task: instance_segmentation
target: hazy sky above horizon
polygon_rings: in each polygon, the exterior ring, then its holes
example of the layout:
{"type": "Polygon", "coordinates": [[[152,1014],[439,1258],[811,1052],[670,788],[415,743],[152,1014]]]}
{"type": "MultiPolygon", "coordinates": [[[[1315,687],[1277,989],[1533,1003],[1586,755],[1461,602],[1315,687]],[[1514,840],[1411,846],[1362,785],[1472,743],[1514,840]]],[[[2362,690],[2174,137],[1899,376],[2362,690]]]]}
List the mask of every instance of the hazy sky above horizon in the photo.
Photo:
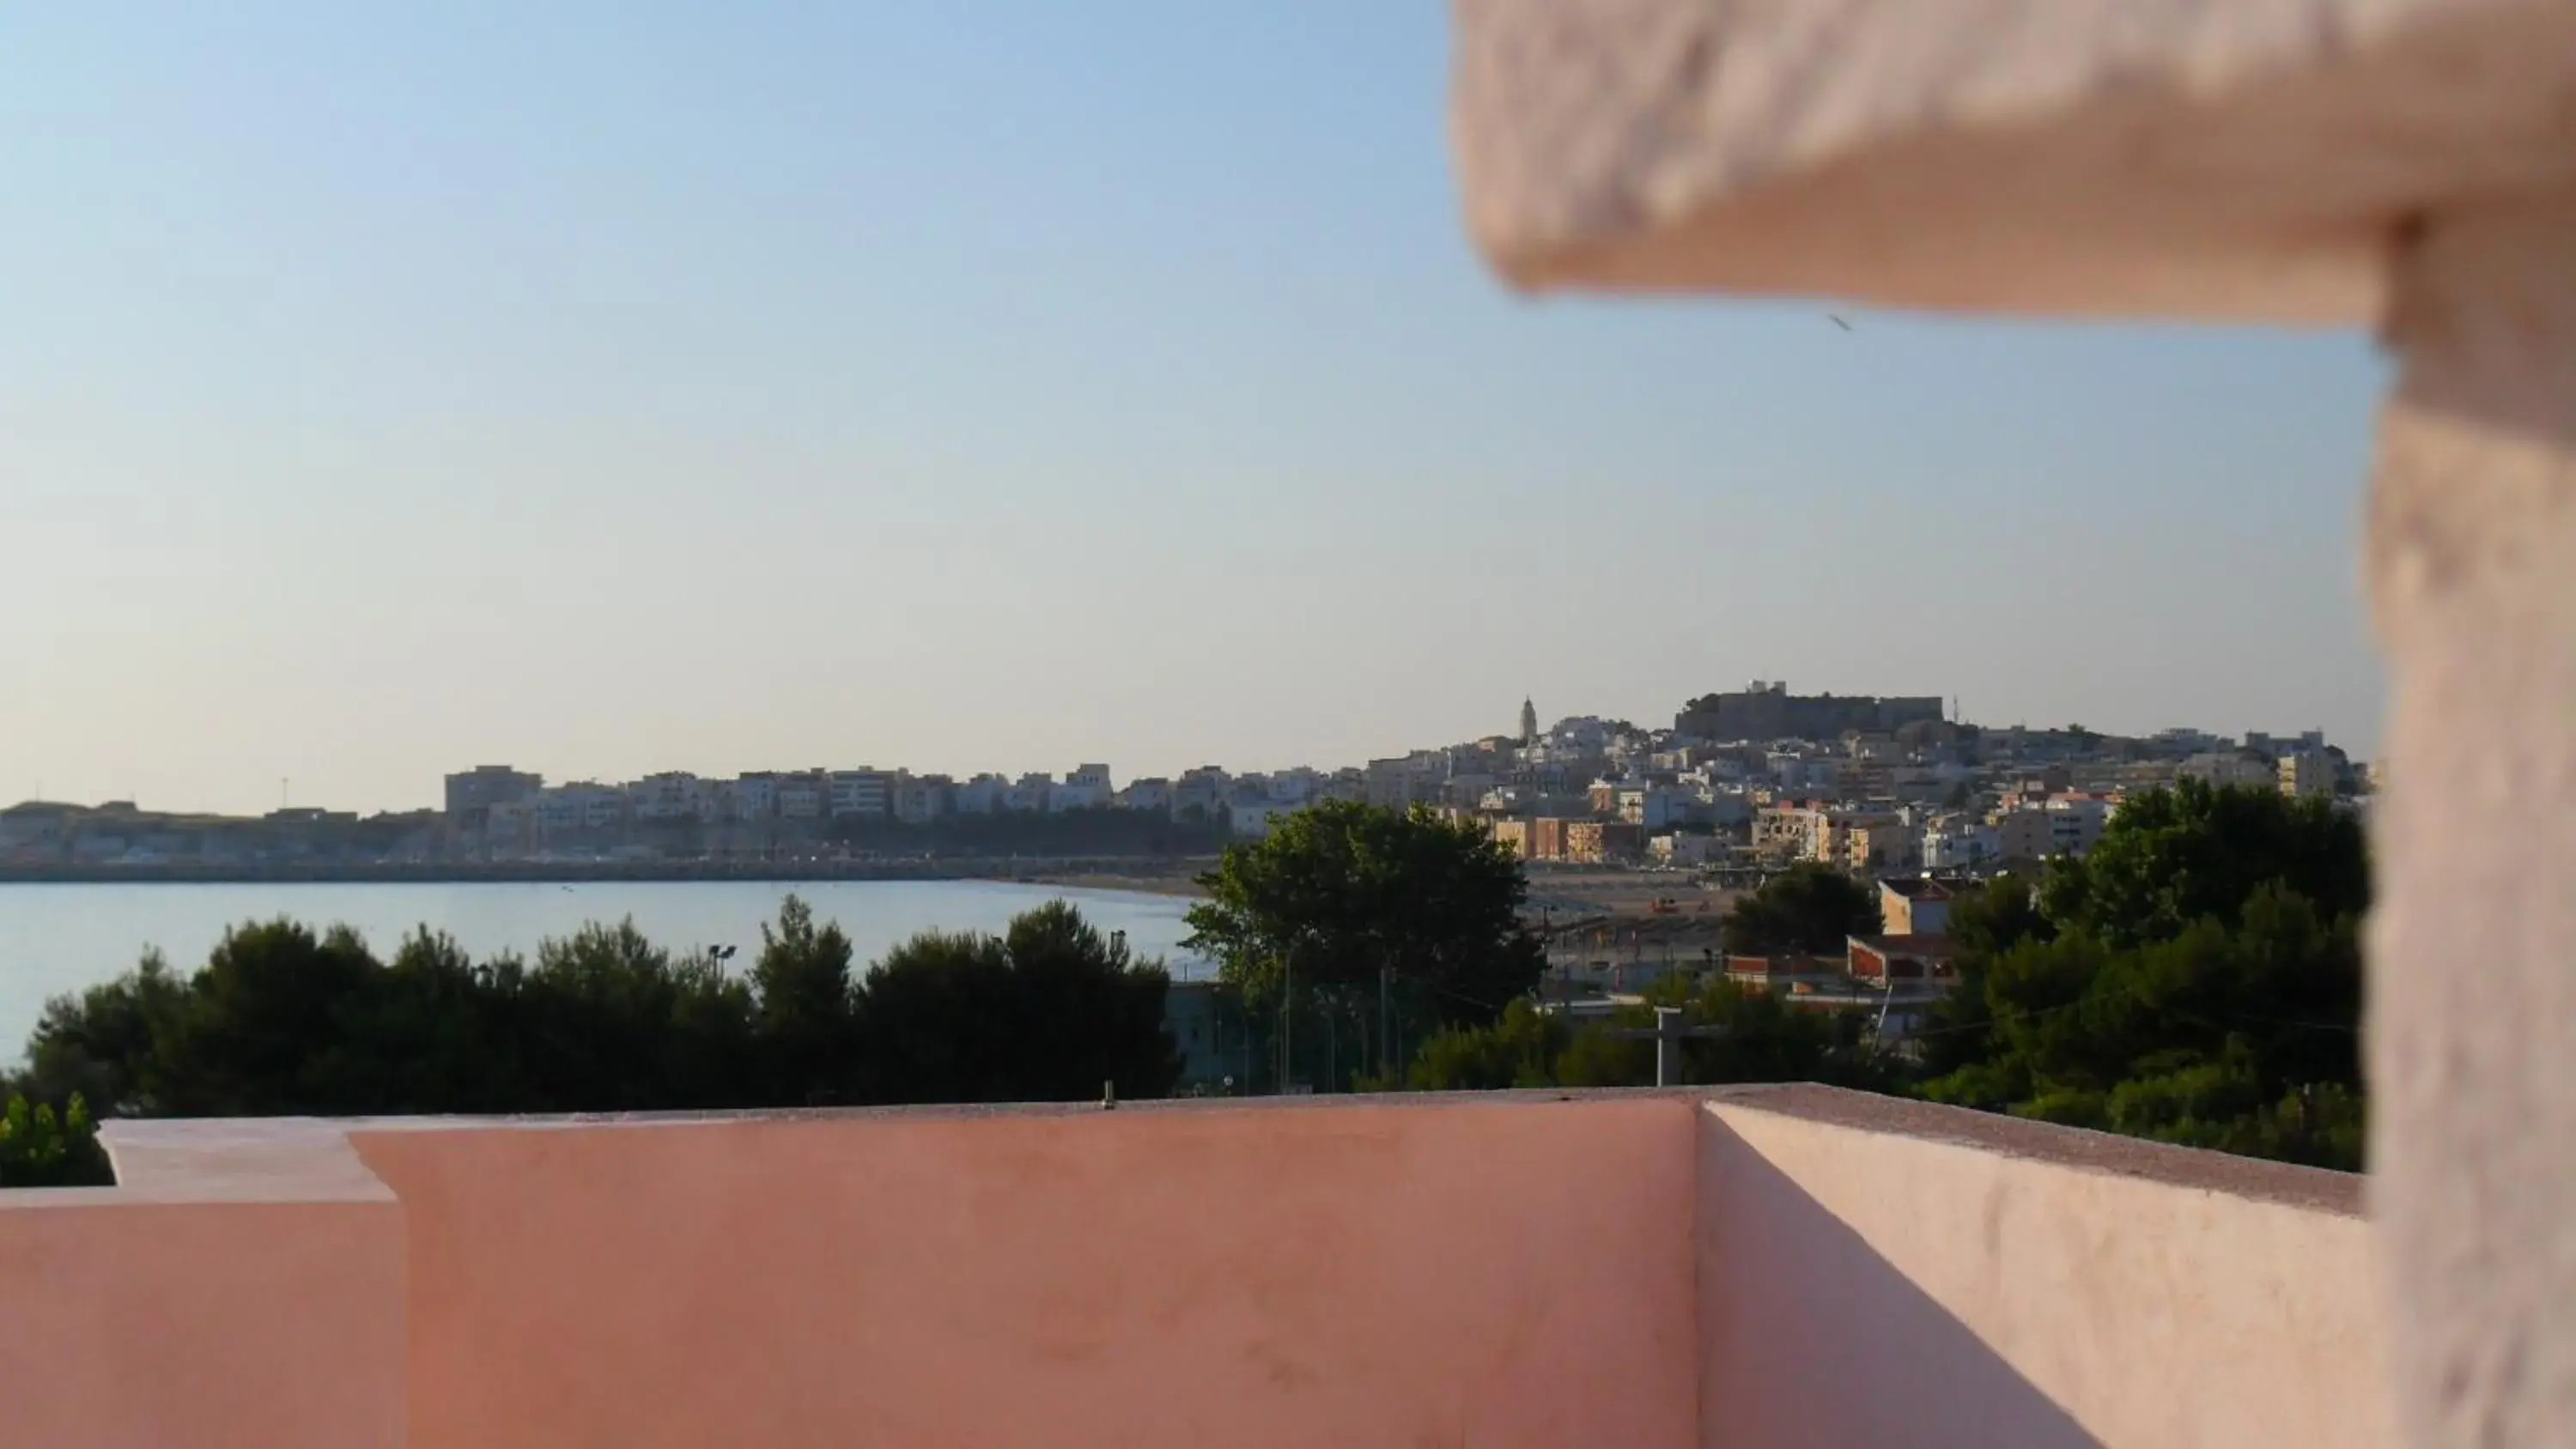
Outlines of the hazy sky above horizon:
{"type": "Polygon", "coordinates": [[[433,803],[444,770],[504,761],[560,778],[862,764],[934,770],[1327,766],[1508,729],[1520,705],[1665,722],[1687,695],[1783,676],[1800,692],[1955,694],[1972,720],[2119,730],[2324,728],[2360,756],[2375,750],[2381,696],[2352,566],[2378,361],[2361,335],[1997,324],[1778,303],[1516,299],[1481,269],[1460,231],[1443,135],[1444,9],[1361,0],[1146,4],[311,4],[21,7],[0,44],[0,793],[248,811],[277,801],[372,809],[433,803]]]}

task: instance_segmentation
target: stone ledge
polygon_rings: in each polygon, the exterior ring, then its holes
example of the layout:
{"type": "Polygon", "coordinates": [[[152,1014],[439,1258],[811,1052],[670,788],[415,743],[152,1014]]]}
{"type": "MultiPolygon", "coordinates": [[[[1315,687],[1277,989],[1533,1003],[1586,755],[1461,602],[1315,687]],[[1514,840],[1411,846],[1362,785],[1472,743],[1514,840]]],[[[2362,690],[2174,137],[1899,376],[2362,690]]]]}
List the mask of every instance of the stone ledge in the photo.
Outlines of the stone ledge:
{"type": "Polygon", "coordinates": [[[2168,1144],[1945,1105],[1810,1084],[1712,1090],[1706,1097],[1712,1106],[1739,1107],[1874,1133],[1950,1143],[2018,1159],[2347,1216],[2363,1216],[2364,1176],[2168,1144]]]}
{"type": "Polygon", "coordinates": [[[1840,296],[1899,306],[2073,314],[2347,323],[2376,321],[2384,299],[2387,250],[2410,216],[2463,198],[2563,187],[2576,173],[2576,124],[2561,99],[2576,76],[2576,9],[2548,0],[1941,0],[1590,0],[1457,0],[1452,132],[1469,228],[1497,269],[1519,286],[1840,296]]]}
{"type": "Polygon", "coordinates": [[[1738,1107],[1875,1133],[1945,1142],[2022,1159],[2348,1215],[2361,1213],[2362,1177],[1829,1086],[1791,1083],[1678,1088],[1530,1089],[1483,1092],[1153,1100],[1121,1103],[1113,1114],[1094,1103],[949,1104],[695,1112],[436,1117],[119,1120],[102,1130],[120,1175],[119,1188],[0,1195],[0,1203],[29,1199],[63,1202],[388,1200],[391,1194],[349,1145],[352,1134],[513,1130],[544,1131],[749,1123],[871,1123],[1194,1116],[1268,1113],[1497,1110],[1523,1106],[1671,1100],[1681,1104],[1738,1107]]]}

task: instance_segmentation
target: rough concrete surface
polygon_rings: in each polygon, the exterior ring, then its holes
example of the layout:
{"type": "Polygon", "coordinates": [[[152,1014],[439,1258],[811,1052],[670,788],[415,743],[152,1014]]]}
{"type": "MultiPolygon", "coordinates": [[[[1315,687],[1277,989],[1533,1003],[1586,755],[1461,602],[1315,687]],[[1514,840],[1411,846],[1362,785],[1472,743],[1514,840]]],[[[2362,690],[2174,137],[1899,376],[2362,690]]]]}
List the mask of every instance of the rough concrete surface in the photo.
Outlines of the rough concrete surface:
{"type": "Polygon", "coordinates": [[[2385,250],[2408,216],[2456,199],[2562,183],[2576,174],[2576,119],[2564,101],[2576,68],[2576,6],[2542,0],[1457,0],[1452,129],[1469,228],[1503,274],[1518,285],[1825,295],[1922,308],[2352,323],[2374,320],[2385,293],[2385,250]]]}

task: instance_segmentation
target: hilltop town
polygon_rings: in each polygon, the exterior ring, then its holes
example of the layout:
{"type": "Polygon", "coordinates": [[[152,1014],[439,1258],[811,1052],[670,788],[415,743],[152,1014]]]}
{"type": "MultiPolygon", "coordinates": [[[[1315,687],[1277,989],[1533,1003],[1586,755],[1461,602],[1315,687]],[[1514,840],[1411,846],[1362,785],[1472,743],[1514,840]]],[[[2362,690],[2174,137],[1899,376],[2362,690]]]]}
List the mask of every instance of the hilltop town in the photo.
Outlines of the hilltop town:
{"type": "Polygon", "coordinates": [[[2088,848],[2124,795],[2188,778],[2366,803],[2371,776],[2318,732],[2226,738],[2186,727],[2127,737],[2080,728],[1983,727],[1954,718],[1937,697],[1797,696],[1781,681],[1690,699],[1664,728],[1581,714],[1544,727],[1527,700],[1512,731],[1342,767],[1235,773],[1217,765],[1117,782],[1108,764],[1086,763],[1064,773],[945,775],[872,767],[745,772],[726,779],[668,771],[625,782],[554,782],[506,765],[482,765],[445,776],[442,809],[367,815],[306,806],[246,817],[162,812],[125,800],[89,806],[33,800],[0,810],[0,869],[23,878],[414,873],[529,875],[560,871],[660,873],[988,868],[993,861],[1189,860],[1267,833],[1281,816],[1321,800],[1344,800],[1472,818],[1534,866],[1689,870],[1719,883],[1808,859],[1865,875],[1975,873],[2088,848]]]}

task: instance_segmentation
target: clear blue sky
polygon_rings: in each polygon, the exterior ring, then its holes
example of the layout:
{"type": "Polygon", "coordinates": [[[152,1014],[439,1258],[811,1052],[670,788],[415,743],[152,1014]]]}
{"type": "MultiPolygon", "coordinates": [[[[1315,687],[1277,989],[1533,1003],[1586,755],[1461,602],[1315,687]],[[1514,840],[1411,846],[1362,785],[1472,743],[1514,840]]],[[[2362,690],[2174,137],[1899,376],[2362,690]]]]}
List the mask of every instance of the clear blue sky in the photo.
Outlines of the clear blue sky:
{"type": "Polygon", "coordinates": [[[18,6],[0,36],[0,793],[242,810],[295,799],[372,809],[430,802],[444,769],[502,760],[558,777],[870,763],[930,769],[1331,765],[1508,728],[1520,704],[1664,721],[1686,695],[1771,675],[1804,691],[1954,693],[1983,722],[2326,730],[2366,754],[2381,705],[2352,568],[2378,359],[2359,335],[1987,324],[1859,312],[1846,334],[1812,304],[1519,300],[1493,283],[1463,241],[1443,142],[1444,10],[1375,0],[880,4],[312,4],[18,6]]]}

